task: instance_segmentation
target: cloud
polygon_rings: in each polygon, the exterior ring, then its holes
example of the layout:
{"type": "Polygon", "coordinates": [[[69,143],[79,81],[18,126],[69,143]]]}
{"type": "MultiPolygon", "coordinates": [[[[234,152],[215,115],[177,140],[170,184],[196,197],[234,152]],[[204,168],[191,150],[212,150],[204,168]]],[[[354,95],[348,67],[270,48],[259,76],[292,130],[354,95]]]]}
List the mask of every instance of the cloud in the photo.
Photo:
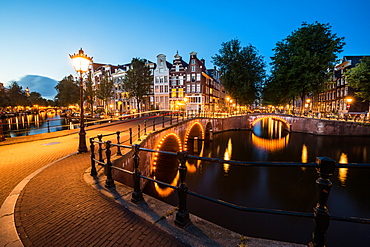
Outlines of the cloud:
{"type": "Polygon", "coordinates": [[[54,87],[59,83],[55,80],[50,78],[36,75],[26,75],[18,81],[18,85],[22,86],[23,91],[27,87],[29,88],[30,92],[36,92],[40,93],[43,98],[49,99],[53,99],[57,92],[54,87]]]}

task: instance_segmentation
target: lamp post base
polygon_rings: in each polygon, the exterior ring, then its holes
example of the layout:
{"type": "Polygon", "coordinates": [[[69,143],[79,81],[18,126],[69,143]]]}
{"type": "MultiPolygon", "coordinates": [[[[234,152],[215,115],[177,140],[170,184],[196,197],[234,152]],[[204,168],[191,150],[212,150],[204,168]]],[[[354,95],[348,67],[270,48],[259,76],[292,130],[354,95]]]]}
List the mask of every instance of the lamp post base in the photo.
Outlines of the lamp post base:
{"type": "Polygon", "coordinates": [[[83,153],[88,152],[88,150],[86,144],[86,135],[85,131],[80,131],[79,136],[79,142],[78,153],[83,153]]]}

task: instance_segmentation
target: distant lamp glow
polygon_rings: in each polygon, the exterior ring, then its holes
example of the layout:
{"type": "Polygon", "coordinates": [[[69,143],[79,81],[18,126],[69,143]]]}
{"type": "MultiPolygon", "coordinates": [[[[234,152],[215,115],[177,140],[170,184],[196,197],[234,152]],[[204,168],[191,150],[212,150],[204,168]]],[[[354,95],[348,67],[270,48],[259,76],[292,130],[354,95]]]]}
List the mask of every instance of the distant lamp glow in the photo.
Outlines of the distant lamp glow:
{"type": "Polygon", "coordinates": [[[354,98],[346,98],[347,103],[350,104],[352,103],[353,99],[354,98]]]}
{"type": "Polygon", "coordinates": [[[78,152],[80,153],[87,152],[88,150],[86,144],[86,134],[84,126],[84,119],[83,98],[83,74],[87,72],[92,61],[92,57],[88,57],[81,48],[78,54],[69,55],[72,60],[72,63],[77,73],[79,74],[80,78],[80,124],[79,139],[79,143],[78,152]]]}

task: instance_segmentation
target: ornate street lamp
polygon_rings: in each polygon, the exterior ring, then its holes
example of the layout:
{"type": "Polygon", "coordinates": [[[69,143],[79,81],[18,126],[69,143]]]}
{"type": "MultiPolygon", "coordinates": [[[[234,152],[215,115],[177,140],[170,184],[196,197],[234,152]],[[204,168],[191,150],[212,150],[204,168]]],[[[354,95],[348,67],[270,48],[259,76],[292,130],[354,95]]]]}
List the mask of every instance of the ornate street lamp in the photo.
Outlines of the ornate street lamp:
{"type": "Polygon", "coordinates": [[[80,153],[87,152],[88,150],[86,144],[86,135],[84,123],[84,119],[83,100],[83,74],[87,72],[92,61],[92,57],[88,57],[81,48],[78,54],[69,55],[72,60],[73,65],[80,78],[80,126],[79,139],[79,143],[78,152],[80,153]]]}

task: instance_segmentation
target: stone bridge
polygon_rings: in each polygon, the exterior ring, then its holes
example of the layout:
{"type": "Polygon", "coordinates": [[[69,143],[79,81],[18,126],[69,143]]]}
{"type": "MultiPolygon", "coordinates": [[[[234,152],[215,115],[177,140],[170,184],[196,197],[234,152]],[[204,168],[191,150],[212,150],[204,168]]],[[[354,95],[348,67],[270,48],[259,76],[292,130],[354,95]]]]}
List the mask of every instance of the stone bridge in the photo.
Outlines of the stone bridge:
{"type": "MultiPolygon", "coordinates": [[[[370,126],[365,126],[358,123],[306,118],[287,115],[269,114],[249,114],[251,115],[228,117],[230,118],[200,118],[188,120],[171,126],[155,132],[149,133],[144,140],[139,143],[142,148],[152,149],[171,152],[187,151],[191,154],[202,156],[204,145],[211,141],[214,133],[230,130],[251,130],[256,123],[266,118],[272,118],[283,122],[287,129],[292,132],[300,132],[318,135],[349,135],[370,136],[370,126]]],[[[167,179],[158,177],[157,178],[162,181],[175,184],[178,180],[177,168],[178,164],[176,156],[167,154],[140,151],[140,164],[139,169],[144,176],[158,176],[165,173],[161,172],[164,167],[158,164],[166,163],[166,174],[173,172],[171,181],[164,181],[167,179]]],[[[113,165],[132,171],[133,169],[132,154],[131,152],[113,161],[113,165]]],[[[114,179],[132,186],[132,176],[116,171],[113,172],[114,179]]],[[[197,164],[193,161],[189,160],[188,169],[189,172],[195,171],[197,164]]],[[[171,189],[163,189],[162,194],[165,195],[171,189]]]]}

